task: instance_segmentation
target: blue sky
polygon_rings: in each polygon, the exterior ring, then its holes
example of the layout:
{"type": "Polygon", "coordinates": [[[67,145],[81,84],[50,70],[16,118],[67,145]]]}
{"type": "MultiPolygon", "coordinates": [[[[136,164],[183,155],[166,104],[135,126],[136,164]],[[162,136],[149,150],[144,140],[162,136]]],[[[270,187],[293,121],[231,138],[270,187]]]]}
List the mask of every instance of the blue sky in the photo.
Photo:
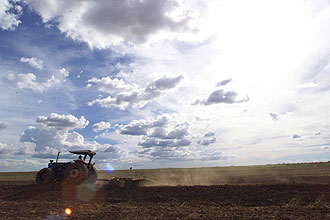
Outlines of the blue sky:
{"type": "Polygon", "coordinates": [[[328,161],[330,144],[330,67],[329,63],[330,5],[327,1],[228,1],[171,0],[117,1],[72,1],[0,0],[0,126],[0,171],[39,170],[60,151],[64,154],[73,149],[91,149],[97,152],[96,163],[101,170],[110,165],[116,169],[138,168],[185,167],[262,164],[290,162],[328,161]]]}

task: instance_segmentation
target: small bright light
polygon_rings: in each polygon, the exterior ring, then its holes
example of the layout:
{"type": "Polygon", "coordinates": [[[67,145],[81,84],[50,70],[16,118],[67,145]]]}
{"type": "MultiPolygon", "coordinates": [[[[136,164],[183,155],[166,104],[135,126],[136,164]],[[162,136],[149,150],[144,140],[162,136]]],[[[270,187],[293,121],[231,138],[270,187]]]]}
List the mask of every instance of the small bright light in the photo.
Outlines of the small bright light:
{"type": "Polygon", "coordinates": [[[68,216],[72,214],[72,210],[70,208],[66,208],[65,210],[65,214],[68,216]]]}
{"type": "Polygon", "coordinates": [[[107,172],[112,173],[114,169],[109,163],[107,163],[105,168],[107,172]]]}

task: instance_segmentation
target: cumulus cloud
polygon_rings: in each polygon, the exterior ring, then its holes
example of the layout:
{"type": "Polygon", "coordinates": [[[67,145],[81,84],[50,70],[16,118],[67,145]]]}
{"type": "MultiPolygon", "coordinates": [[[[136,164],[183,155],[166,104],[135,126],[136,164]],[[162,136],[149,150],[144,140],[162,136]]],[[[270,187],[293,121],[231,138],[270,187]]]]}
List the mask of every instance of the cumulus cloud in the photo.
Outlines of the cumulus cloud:
{"type": "Polygon", "coordinates": [[[217,83],[216,85],[217,87],[221,86],[225,86],[226,85],[232,81],[232,79],[226,79],[228,80],[224,80],[222,81],[217,83]]]}
{"type": "Polygon", "coordinates": [[[293,134],[292,138],[295,139],[299,139],[301,136],[297,134],[293,134]]]}
{"type": "Polygon", "coordinates": [[[20,1],[18,0],[11,0],[13,1],[7,0],[1,0],[0,3],[0,27],[4,30],[15,30],[16,28],[21,22],[19,19],[19,18],[22,13],[22,7],[16,3],[20,1]]]}
{"type": "Polygon", "coordinates": [[[88,102],[88,106],[93,106],[91,105],[97,104],[103,107],[108,108],[113,107],[117,107],[123,110],[130,106],[134,108],[141,108],[145,106],[148,102],[163,94],[165,91],[176,87],[183,78],[183,76],[181,75],[176,77],[164,77],[156,80],[148,84],[148,86],[144,89],[137,86],[126,83],[122,80],[116,79],[112,79],[108,77],[104,77],[99,79],[92,78],[89,82],[95,85],[100,91],[112,94],[113,95],[105,98],[98,98],[90,102],[88,102]]]}
{"type": "Polygon", "coordinates": [[[34,126],[30,126],[24,130],[25,131],[21,134],[20,141],[21,142],[30,142],[35,144],[35,150],[36,152],[45,151],[43,150],[47,148],[45,147],[50,147],[56,149],[60,151],[64,149],[66,144],[66,140],[69,135],[68,131],[66,130],[57,130],[59,129],[49,127],[45,125],[39,125],[38,127],[34,126]]]}
{"type": "MultiPolygon", "coordinates": [[[[137,145],[143,148],[137,151],[141,158],[146,158],[151,161],[156,160],[164,160],[168,161],[171,160],[175,161],[204,160],[225,160],[227,159],[220,150],[215,151],[204,148],[201,149],[192,143],[193,138],[189,134],[189,122],[179,122],[179,118],[174,115],[164,115],[154,119],[145,119],[135,120],[124,126],[121,125],[117,126],[120,132],[119,133],[135,136],[140,139],[137,143],[137,145]]],[[[204,134],[199,144],[206,146],[216,142],[215,133],[216,132],[210,131],[204,134]]]]}
{"type": "Polygon", "coordinates": [[[147,133],[148,129],[156,127],[163,127],[167,125],[168,121],[168,117],[166,116],[159,116],[155,119],[148,119],[134,120],[130,122],[130,123],[126,125],[121,127],[121,131],[120,132],[121,134],[132,135],[147,135],[147,133]]]}
{"type": "Polygon", "coordinates": [[[37,81],[37,78],[35,74],[31,73],[23,74],[19,74],[16,79],[16,77],[13,78],[12,81],[16,81],[18,89],[30,89],[36,92],[42,93],[51,88],[58,86],[63,82],[64,82],[66,77],[69,75],[68,71],[63,68],[55,75],[52,75],[51,78],[46,81],[41,83],[37,81]]]}
{"type": "Polygon", "coordinates": [[[271,119],[275,121],[279,119],[279,115],[275,113],[270,113],[270,117],[273,118],[271,119]]]}
{"type": "Polygon", "coordinates": [[[148,136],[150,137],[154,137],[162,139],[180,139],[188,135],[189,125],[186,121],[185,123],[176,125],[171,129],[166,129],[162,127],[158,127],[153,130],[148,136]]]}
{"type": "Polygon", "coordinates": [[[197,141],[198,144],[205,146],[207,146],[211,144],[216,142],[217,140],[215,136],[215,133],[213,132],[208,132],[206,133],[205,133],[202,140],[197,141]]]}
{"type": "Polygon", "coordinates": [[[64,152],[68,152],[69,150],[80,149],[85,149],[96,150],[103,146],[96,142],[86,142],[83,136],[77,132],[67,129],[63,129],[59,130],[59,129],[53,127],[49,127],[43,124],[39,124],[38,126],[30,126],[26,129],[25,129],[20,138],[20,142],[28,142],[36,144],[34,150],[35,152],[34,157],[45,158],[52,158],[59,151],[64,152]]]}
{"type": "Polygon", "coordinates": [[[34,57],[28,58],[23,57],[19,59],[21,60],[20,61],[24,63],[28,63],[30,66],[35,68],[39,70],[42,70],[43,68],[43,61],[39,59],[34,57]]]}
{"type": "Polygon", "coordinates": [[[13,147],[12,145],[4,144],[5,143],[0,143],[0,155],[5,154],[6,154],[12,151],[13,147]]]}
{"type": "Polygon", "coordinates": [[[238,100],[236,100],[236,98],[238,94],[234,91],[229,91],[225,92],[222,88],[211,93],[207,99],[201,100],[197,100],[192,104],[194,105],[201,104],[208,105],[222,103],[230,104],[247,102],[249,101],[249,97],[247,95],[245,98],[238,100]]]}
{"type": "Polygon", "coordinates": [[[102,122],[96,123],[92,126],[92,128],[94,132],[98,132],[109,128],[111,127],[111,124],[108,122],[100,121],[102,122]]]}
{"type": "Polygon", "coordinates": [[[188,135],[189,125],[187,122],[181,123],[177,123],[172,117],[170,121],[169,116],[159,116],[155,119],[147,119],[135,120],[124,126],[120,126],[120,132],[121,134],[137,136],[141,136],[143,141],[139,141],[138,145],[144,148],[161,147],[168,147],[172,148],[186,146],[190,146],[191,142],[187,137],[188,135]]]}
{"type": "Polygon", "coordinates": [[[146,155],[150,155],[153,161],[154,160],[159,160],[170,161],[168,160],[177,161],[189,161],[193,160],[212,161],[210,160],[217,161],[224,161],[228,159],[228,156],[224,155],[222,151],[218,150],[206,150],[208,149],[198,150],[197,148],[188,146],[182,146],[177,148],[169,147],[144,148],[141,152],[140,150],[139,154],[146,155]]]}
{"type": "Polygon", "coordinates": [[[38,116],[36,122],[44,124],[50,127],[58,128],[59,129],[70,129],[85,128],[89,123],[90,122],[83,117],[85,116],[81,116],[79,119],[72,115],[66,115],[62,114],[62,115],[55,113],[50,113],[50,115],[46,117],[47,116],[38,116]]]}
{"type": "Polygon", "coordinates": [[[114,78],[113,80],[111,77],[107,76],[106,77],[98,78],[93,77],[93,78],[88,80],[89,83],[96,86],[98,90],[103,92],[110,93],[116,93],[125,91],[129,91],[133,89],[136,89],[137,86],[136,85],[132,85],[127,83],[122,79],[114,78]]]}
{"type": "Polygon", "coordinates": [[[172,34],[187,31],[192,31],[189,27],[190,17],[188,11],[182,11],[181,4],[174,0],[160,0],[156,1],[152,0],[137,1],[125,0],[118,1],[114,0],[83,1],[79,0],[73,0],[69,2],[64,0],[50,1],[26,0],[31,8],[35,10],[42,18],[43,22],[55,21],[58,23],[57,27],[68,36],[75,40],[87,42],[90,47],[104,48],[113,45],[117,45],[122,42],[137,43],[142,43],[146,42],[152,38],[166,38],[166,33],[172,34]]]}
{"type": "Polygon", "coordinates": [[[91,144],[86,144],[83,136],[80,134],[72,130],[80,128],[85,128],[89,122],[82,115],[79,119],[72,115],[60,115],[55,113],[51,113],[48,117],[43,116],[39,116],[36,121],[39,123],[38,126],[30,126],[24,130],[20,138],[20,142],[30,142],[35,144],[35,151],[44,153],[48,155],[50,150],[56,151],[62,151],[63,149],[80,148],[89,148],[94,149],[95,146],[91,144]]]}
{"type": "MultiPolygon", "coordinates": [[[[101,152],[107,152],[111,153],[112,157],[120,157],[121,153],[119,149],[114,146],[107,144],[101,144],[95,141],[86,141],[83,135],[73,130],[80,128],[84,128],[88,125],[88,121],[83,116],[79,119],[72,115],[61,115],[53,113],[48,116],[49,117],[41,116],[37,118],[38,126],[30,126],[26,128],[20,137],[20,142],[29,142],[35,144],[33,157],[38,158],[54,158],[58,151],[64,152],[68,152],[69,150],[84,149],[88,149],[101,152]]],[[[23,149],[15,154],[24,154],[27,149],[23,149]]],[[[69,154],[64,157],[68,158],[72,158],[72,155],[69,154]]]]}
{"type": "Polygon", "coordinates": [[[4,122],[0,122],[0,131],[6,128],[7,128],[7,123],[4,122]]]}

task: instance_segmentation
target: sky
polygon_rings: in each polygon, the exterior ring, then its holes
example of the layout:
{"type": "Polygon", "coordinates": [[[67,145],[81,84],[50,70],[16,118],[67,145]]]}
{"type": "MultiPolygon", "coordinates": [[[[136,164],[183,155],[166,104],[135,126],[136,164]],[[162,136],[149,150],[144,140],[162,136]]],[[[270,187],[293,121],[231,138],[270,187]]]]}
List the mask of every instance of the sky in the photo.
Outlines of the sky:
{"type": "Polygon", "coordinates": [[[97,168],[104,169],[108,167],[112,169],[222,166],[330,161],[330,1],[324,0],[287,1],[281,0],[99,0],[0,0],[0,171],[21,171],[38,170],[47,166],[48,160],[56,158],[57,152],[61,152],[60,161],[70,161],[75,157],[67,151],[81,149],[90,149],[96,152],[95,160],[97,168]]]}

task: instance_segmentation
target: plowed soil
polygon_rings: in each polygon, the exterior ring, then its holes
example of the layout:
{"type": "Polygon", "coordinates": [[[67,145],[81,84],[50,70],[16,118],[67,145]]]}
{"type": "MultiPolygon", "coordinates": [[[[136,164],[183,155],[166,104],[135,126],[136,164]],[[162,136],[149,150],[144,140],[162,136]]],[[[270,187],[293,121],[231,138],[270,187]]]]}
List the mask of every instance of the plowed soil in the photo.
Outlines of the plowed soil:
{"type": "Polygon", "coordinates": [[[330,219],[330,184],[279,184],[245,185],[181,186],[161,186],[143,187],[129,190],[121,189],[110,189],[99,184],[93,185],[84,185],[74,188],[63,185],[51,185],[41,187],[31,183],[0,182],[0,219],[209,219],[249,219],[253,220],[262,219],[281,219],[285,220],[296,219],[330,219]],[[66,216],[64,211],[68,207],[73,210],[71,216],[66,216]]]}

